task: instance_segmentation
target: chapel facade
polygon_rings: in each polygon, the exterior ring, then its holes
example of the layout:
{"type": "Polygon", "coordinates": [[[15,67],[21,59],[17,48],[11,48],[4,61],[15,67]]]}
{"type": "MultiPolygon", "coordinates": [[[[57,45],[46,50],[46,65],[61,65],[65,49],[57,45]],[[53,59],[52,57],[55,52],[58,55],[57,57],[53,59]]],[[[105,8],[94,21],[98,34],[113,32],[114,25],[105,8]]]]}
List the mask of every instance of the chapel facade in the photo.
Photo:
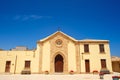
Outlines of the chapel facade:
{"type": "Polygon", "coordinates": [[[107,40],[95,40],[91,39],[77,40],[64,33],[60,31],[58,31],[45,38],[38,41],[37,40],[37,45],[36,49],[32,50],[28,50],[25,48],[21,48],[21,50],[17,49],[13,49],[8,51],[1,50],[0,53],[0,73],[5,73],[20,74],[25,72],[26,71],[30,71],[31,74],[42,74],[45,72],[49,72],[49,74],[53,74],[58,73],[67,74],[71,71],[72,71],[77,74],[84,73],[91,73],[95,70],[99,71],[104,68],[112,72],[111,58],[109,45],[109,41],[107,40]]]}

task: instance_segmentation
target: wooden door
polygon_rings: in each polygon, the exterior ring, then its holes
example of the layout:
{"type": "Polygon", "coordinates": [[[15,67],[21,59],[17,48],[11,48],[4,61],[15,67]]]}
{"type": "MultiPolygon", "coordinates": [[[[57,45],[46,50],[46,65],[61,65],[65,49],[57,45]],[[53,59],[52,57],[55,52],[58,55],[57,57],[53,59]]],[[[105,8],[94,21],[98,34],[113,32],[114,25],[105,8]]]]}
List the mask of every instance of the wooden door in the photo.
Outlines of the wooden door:
{"type": "Polygon", "coordinates": [[[85,66],[86,72],[90,72],[90,65],[89,60],[85,60],[85,66]]]}
{"type": "Polygon", "coordinates": [[[10,69],[11,61],[6,61],[5,73],[6,72],[10,72],[10,69]]]}
{"type": "Polygon", "coordinates": [[[57,55],[55,59],[55,72],[63,72],[63,59],[61,55],[57,55]]]}
{"type": "Polygon", "coordinates": [[[63,62],[61,61],[57,61],[55,64],[55,72],[63,72],[63,62]]]}

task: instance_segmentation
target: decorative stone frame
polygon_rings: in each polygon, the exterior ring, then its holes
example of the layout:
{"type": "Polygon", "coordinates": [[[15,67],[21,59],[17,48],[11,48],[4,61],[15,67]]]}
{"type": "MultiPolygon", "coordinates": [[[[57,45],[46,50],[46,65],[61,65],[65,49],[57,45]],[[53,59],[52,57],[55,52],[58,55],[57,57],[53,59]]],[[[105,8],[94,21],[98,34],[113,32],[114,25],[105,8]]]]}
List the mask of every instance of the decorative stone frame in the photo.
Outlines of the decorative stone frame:
{"type": "Polygon", "coordinates": [[[55,59],[56,55],[60,54],[63,58],[63,64],[64,62],[63,67],[63,74],[67,74],[68,72],[68,42],[69,42],[67,38],[63,35],[61,34],[57,34],[59,35],[55,35],[49,42],[50,42],[50,74],[54,74],[55,72],[55,59]],[[61,45],[57,45],[56,42],[57,40],[61,40],[62,42],[62,44],[61,45]]]}
{"type": "Polygon", "coordinates": [[[60,39],[58,39],[55,41],[56,45],[60,45],[58,46],[62,45],[63,41],[60,39]]]}
{"type": "Polygon", "coordinates": [[[51,56],[50,61],[50,72],[51,74],[55,73],[55,58],[59,53],[63,58],[63,64],[64,62],[63,69],[63,73],[65,73],[63,74],[68,73],[68,59],[67,55],[65,55],[61,52],[56,52],[56,53],[51,55],[50,58],[51,56]]]}

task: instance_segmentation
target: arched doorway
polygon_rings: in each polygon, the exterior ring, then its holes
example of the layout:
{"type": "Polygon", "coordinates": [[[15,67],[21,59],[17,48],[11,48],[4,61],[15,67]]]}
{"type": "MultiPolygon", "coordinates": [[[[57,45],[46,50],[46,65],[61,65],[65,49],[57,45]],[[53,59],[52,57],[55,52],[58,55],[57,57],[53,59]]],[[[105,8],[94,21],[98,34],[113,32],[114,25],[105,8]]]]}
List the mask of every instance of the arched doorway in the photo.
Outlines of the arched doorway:
{"type": "Polygon", "coordinates": [[[63,72],[63,64],[64,66],[63,58],[59,53],[57,56],[56,54],[54,65],[55,63],[55,72],[63,72]]]}

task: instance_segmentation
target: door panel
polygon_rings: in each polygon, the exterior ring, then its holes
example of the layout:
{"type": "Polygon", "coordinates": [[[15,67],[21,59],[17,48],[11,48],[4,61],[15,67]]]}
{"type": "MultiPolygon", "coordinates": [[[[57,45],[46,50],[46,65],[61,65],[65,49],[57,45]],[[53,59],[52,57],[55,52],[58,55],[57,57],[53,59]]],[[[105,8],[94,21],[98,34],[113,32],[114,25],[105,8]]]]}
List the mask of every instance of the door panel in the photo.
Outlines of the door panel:
{"type": "Polygon", "coordinates": [[[64,65],[63,61],[63,57],[59,54],[55,57],[55,64],[54,62],[55,66],[55,72],[63,72],[63,65],[64,65]]]}
{"type": "Polygon", "coordinates": [[[5,73],[6,72],[10,72],[10,69],[11,61],[6,61],[5,73]]]}
{"type": "Polygon", "coordinates": [[[86,72],[90,72],[90,65],[89,60],[85,60],[85,66],[86,72]]]}
{"type": "Polygon", "coordinates": [[[63,62],[61,61],[57,61],[55,64],[55,72],[63,72],[63,62]]]}

